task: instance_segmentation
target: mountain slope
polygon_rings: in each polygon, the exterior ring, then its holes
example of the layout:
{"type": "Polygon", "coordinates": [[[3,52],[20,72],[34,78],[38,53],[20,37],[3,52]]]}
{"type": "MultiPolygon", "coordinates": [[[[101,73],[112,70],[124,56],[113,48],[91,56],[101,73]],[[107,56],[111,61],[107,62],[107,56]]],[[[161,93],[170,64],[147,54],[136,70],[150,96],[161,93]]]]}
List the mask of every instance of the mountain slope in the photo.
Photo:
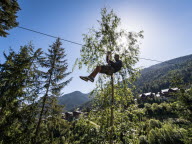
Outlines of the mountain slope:
{"type": "Polygon", "coordinates": [[[137,92],[143,93],[141,92],[150,92],[148,91],[156,92],[160,90],[161,89],[168,88],[170,85],[174,77],[177,78],[181,78],[181,80],[185,83],[190,83],[192,80],[192,55],[189,55],[185,56],[173,59],[159,64],[154,65],[148,68],[146,68],[141,71],[141,75],[138,79],[135,84],[137,87],[137,89],[138,87],[137,92]]]}
{"type": "Polygon", "coordinates": [[[63,96],[58,98],[58,102],[60,105],[64,105],[65,106],[64,110],[67,111],[69,111],[74,108],[78,106],[83,104],[84,103],[89,102],[87,101],[92,100],[88,97],[89,95],[90,94],[85,94],[78,91],[74,91],[74,92],[67,94],[63,95],[63,96]]]}

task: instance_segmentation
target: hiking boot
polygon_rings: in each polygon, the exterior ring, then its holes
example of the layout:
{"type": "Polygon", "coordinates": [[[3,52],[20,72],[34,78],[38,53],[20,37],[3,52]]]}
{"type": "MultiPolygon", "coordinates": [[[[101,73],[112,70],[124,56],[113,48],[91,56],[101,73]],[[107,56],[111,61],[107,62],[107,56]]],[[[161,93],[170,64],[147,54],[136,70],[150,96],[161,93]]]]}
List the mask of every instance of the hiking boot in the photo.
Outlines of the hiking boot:
{"type": "Polygon", "coordinates": [[[94,82],[94,78],[90,76],[87,77],[88,79],[89,80],[92,82],[94,82]]]}
{"type": "Polygon", "coordinates": [[[80,76],[81,79],[87,82],[89,79],[90,78],[86,77],[80,76]]]}

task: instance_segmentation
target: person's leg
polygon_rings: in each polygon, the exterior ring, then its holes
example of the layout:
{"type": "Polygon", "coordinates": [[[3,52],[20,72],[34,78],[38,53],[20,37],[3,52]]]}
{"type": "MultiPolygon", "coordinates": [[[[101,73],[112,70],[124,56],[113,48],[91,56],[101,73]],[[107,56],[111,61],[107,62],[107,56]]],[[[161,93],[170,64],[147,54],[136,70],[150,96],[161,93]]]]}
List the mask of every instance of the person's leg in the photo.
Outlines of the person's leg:
{"type": "Polygon", "coordinates": [[[90,77],[95,78],[97,74],[101,71],[101,66],[97,66],[95,70],[87,77],[90,77]]]}
{"type": "Polygon", "coordinates": [[[102,66],[97,66],[91,74],[87,77],[80,76],[81,79],[85,81],[91,80],[89,81],[94,82],[94,79],[98,73],[103,73],[104,74],[111,75],[115,72],[114,68],[110,66],[104,66],[106,65],[102,66]]]}
{"type": "Polygon", "coordinates": [[[87,82],[89,79],[87,76],[80,76],[81,79],[87,82]]]}
{"type": "Polygon", "coordinates": [[[89,81],[94,82],[94,79],[96,76],[101,70],[101,66],[97,66],[93,72],[87,77],[83,76],[80,76],[81,79],[85,81],[91,80],[89,81]]]}

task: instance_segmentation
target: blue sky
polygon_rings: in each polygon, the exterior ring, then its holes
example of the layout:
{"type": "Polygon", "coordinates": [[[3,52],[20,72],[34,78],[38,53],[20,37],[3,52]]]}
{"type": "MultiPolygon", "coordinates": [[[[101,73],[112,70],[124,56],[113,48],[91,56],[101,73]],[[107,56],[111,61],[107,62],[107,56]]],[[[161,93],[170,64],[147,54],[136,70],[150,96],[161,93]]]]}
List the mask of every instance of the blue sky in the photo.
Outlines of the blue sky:
{"type": "MultiPolygon", "coordinates": [[[[142,40],[140,57],[148,58],[163,61],[182,56],[192,54],[191,38],[192,28],[192,0],[115,0],[26,0],[28,1],[19,0],[21,11],[18,12],[18,19],[17,19],[21,26],[45,33],[83,44],[82,35],[88,32],[88,29],[98,24],[97,22],[100,18],[100,10],[105,6],[114,9],[115,12],[121,19],[122,28],[132,31],[137,31],[144,30],[144,39],[142,40]]],[[[9,31],[10,34],[6,38],[0,37],[0,62],[4,61],[2,54],[3,51],[8,52],[10,47],[17,52],[21,46],[27,44],[31,41],[36,48],[42,48],[46,52],[48,48],[55,40],[55,39],[17,28],[15,28],[9,31]]],[[[79,75],[87,75],[86,69],[80,70],[76,70],[70,75],[73,77],[73,81],[68,86],[64,88],[64,93],[69,93],[77,90],[87,94],[90,90],[94,88],[95,83],[86,83],[79,79],[79,75]]],[[[76,58],[79,57],[81,46],[68,43],[63,41],[63,46],[66,50],[69,67],[70,72],[76,58]]],[[[136,65],[139,67],[147,67],[157,63],[149,61],[142,60],[136,65]]]]}

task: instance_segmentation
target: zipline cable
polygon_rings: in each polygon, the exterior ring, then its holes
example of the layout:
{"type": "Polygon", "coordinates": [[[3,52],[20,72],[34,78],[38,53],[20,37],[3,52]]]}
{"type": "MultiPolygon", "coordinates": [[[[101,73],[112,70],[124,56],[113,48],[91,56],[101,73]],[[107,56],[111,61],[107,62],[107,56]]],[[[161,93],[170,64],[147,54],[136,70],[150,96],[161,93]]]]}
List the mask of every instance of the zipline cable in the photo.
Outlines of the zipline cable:
{"type": "Polygon", "coordinates": [[[141,59],[151,61],[158,62],[171,64],[176,64],[174,63],[173,63],[162,61],[152,59],[146,58],[138,58],[141,59]]]}
{"type": "MultiPolygon", "coordinates": [[[[18,26],[18,28],[30,31],[36,33],[46,36],[54,38],[58,38],[58,37],[48,34],[37,31],[27,28],[20,26],[18,26]]],[[[72,41],[66,39],[60,38],[61,40],[74,44],[86,47],[88,47],[80,43],[72,41]]],[[[164,62],[166,61],[161,61],[153,59],[143,58],[139,58],[141,59],[151,61],[159,62],[164,63],[173,64],[175,63],[164,62]]]]}
{"type": "MultiPolygon", "coordinates": [[[[26,28],[19,26],[17,27],[19,28],[30,31],[36,33],[50,37],[54,38],[58,38],[58,37],[48,34],[37,31],[27,28],[26,28]]],[[[85,45],[75,42],[61,38],[61,40],[71,43],[76,44],[81,46],[85,46],[85,45]]]]}

